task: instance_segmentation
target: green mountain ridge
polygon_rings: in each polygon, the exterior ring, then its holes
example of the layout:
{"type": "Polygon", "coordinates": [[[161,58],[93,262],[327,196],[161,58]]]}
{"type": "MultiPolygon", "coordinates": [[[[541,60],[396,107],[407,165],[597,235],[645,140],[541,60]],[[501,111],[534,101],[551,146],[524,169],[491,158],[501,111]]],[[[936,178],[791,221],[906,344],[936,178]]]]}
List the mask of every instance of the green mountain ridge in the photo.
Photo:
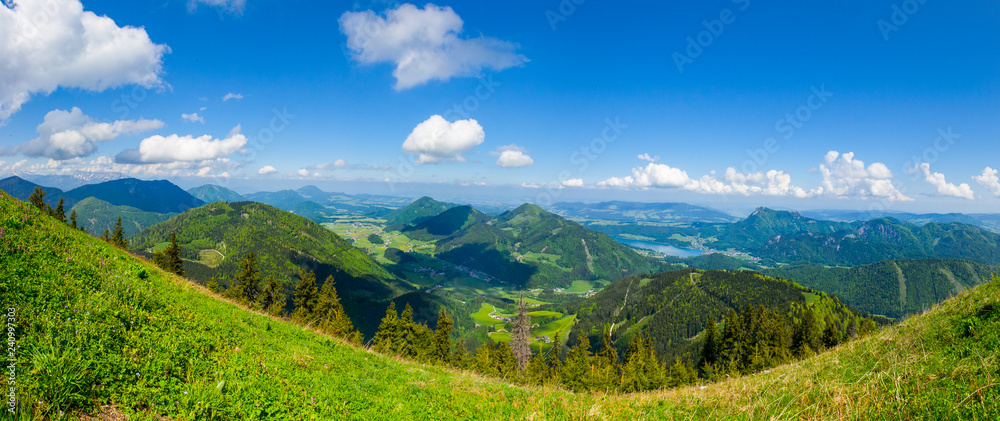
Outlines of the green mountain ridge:
{"type": "Polygon", "coordinates": [[[128,206],[117,206],[93,197],[88,197],[75,204],[71,210],[77,213],[78,226],[95,236],[99,236],[106,230],[113,233],[118,218],[121,217],[123,232],[126,238],[130,238],[145,229],[164,221],[177,214],[173,213],[165,213],[149,212],[128,206]]]}

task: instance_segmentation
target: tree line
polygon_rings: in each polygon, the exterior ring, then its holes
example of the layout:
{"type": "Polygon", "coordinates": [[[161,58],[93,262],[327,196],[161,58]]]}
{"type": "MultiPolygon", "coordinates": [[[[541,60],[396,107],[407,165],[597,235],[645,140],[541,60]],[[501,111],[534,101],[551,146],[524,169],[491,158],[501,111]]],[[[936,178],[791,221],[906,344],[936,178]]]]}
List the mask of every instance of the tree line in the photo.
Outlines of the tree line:
{"type": "MultiPolygon", "coordinates": [[[[47,204],[45,200],[47,193],[43,188],[36,186],[33,192],[29,197],[28,201],[34,206],[58,220],[71,226],[72,228],[87,232],[84,228],[78,225],[76,211],[72,209],[68,221],[65,212],[65,201],[61,196],[55,208],[47,204]]],[[[126,249],[128,242],[124,235],[121,217],[118,217],[113,233],[106,229],[100,238],[105,241],[122,249],[126,249]]]]}

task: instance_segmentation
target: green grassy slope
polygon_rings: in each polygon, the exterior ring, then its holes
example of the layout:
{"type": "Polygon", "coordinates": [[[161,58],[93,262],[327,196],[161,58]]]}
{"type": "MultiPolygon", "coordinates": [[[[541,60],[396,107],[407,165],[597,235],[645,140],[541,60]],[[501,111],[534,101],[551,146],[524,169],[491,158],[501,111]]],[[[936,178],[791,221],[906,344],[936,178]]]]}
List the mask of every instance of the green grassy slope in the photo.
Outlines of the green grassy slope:
{"type": "MultiPolygon", "coordinates": [[[[286,322],[244,310],[155,267],[59,223],[24,204],[0,194],[0,305],[17,308],[17,396],[22,419],[58,418],[60,409],[70,412],[66,418],[100,411],[98,405],[110,405],[138,419],[276,419],[280,420],[333,419],[428,420],[432,419],[639,420],[672,419],[889,419],[994,420],[1000,416],[1000,283],[993,281],[955,296],[929,312],[818,356],[764,373],[707,385],[631,395],[575,394],[552,388],[520,387],[462,372],[402,362],[358,349],[286,322]]],[[[8,370],[1,370],[0,381],[7,383],[8,370]]]]}

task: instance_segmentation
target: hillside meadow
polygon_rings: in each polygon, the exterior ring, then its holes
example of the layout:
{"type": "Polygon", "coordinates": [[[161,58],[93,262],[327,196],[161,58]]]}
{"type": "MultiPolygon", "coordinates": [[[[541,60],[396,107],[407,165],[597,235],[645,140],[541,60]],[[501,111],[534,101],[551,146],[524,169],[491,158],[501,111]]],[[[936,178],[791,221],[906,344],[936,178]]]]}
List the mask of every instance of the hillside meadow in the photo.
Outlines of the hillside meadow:
{"type": "MultiPolygon", "coordinates": [[[[0,193],[0,296],[5,308],[15,308],[17,420],[73,418],[121,412],[133,419],[303,419],[530,419],[534,420],[615,419],[997,419],[1000,415],[1000,283],[995,280],[962,293],[925,313],[815,357],[756,375],[678,389],[627,395],[594,393],[576,394],[552,387],[522,387],[460,371],[411,363],[379,355],[284,320],[249,311],[110,245],[72,229],[24,203],[0,193]]],[[[6,369],[0,378],[5,384],[11,379],[6,369]]]]}

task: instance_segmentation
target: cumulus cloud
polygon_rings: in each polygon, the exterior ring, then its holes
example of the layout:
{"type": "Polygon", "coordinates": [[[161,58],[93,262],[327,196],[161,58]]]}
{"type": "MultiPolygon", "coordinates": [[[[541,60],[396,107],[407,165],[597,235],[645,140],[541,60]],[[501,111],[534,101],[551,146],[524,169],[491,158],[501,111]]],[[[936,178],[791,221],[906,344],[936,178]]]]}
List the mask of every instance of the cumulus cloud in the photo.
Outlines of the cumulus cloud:
{"type": "Polygon", "coordinates": [[[46,163],[27,164],[27,160],[23,160],[5,169],[0,167],[0,172],[7,170],[21,174],[54,175],[77,177],[84,179],[90,179],[96,174],[105,174],[109,175],[118,174],[125,177],[167,177],[216,176],[220,177],[229,176],[226,172],[216,175],[211,175],[212,171],[223,171],[233,167],[229,159],[223,158],[202,161],[141,164],[119,163],[109,156],[100,156],[90,160],[79,157],[60,161],[49,159],[46,163]]]}
{"type": "Polygon", "coordinates": [[[721,181],[710,175],[704,176],[696,182],[687,184],[685,189],[712,194],[739,194],[743,195],[758,194],[770,196],[789,196],[803,198],[814,195],[815,191],[807,191],[800,187],[793,186],[790,175],[784,171],[772,170],[765,172],[761,171],[747,174],[739,172],[734,168],[730,167],[726,171],[721,181]]]}
{"type": "Polygon", "coordinates": [[[258,170],[258,174],[261,175],[267,175],[276,173],[279,171],[274,167],[269,165],[263,167],[258,170]]]}
{"type": "Polygon", "coordinates": [[[645,161],[651,162],[655,162],[659,160],[661,158],[658,156],[654,156],[656,157],[651,156],[647,153],[643,153],[643,154],[638,155],[638,159],[645,161]]]}
{"type": "Polygon", "coordinates": [[[184,114],[182,113],[181,117],[185,120],[192,122],[199,122],[203,124],[205,123],[203,116],[201,116],[197,113],[188,114],[184,114]]]}
{"type": "Polygon", "coordinates": [[[562,184],[563,187],[583,187],[585,182],[581,179],[577,178],[575,179],[568,179],[563,181],[562,184]]]}
{"type": "Polygon", "coordinates": [[[310,174],[308,169],[302,168],[301,170],[300,168],[297,172],[300,176],[305,177],[309,176],[309,174],[310,174]]]}
{"type": "Polygon", "coordinates": [[[980,175],[972,177],[977,183],[990,190],[995,196],[1000,196],[1000,177],[998,177],[998,171],[987,166],[980,175]]]}
{"type": "Polygon", "coordinates": [[[75,88],[98,92],[130,84],[151,88],[164,86],[160,76],[162,72],[162,56],[170,51],[167,46],[153,43],[144,29],[129,26],[119,27],[112,19],[84,10],[80,0],[9,0],[0,3],[0,85],[0,123],[15,113],[35,94],[48,94],[59,88],[75,88]]]}
{"type": "Polygon", "coordinates": [[[243,99],[245,97],[241,94],[237,93],[228,93],[221,99],[225,102],[228,101],[232,99],[239,100],[243,99]]]}
{"type": "Polygon", "coordinates": [[[64,160],[92,155],[97,149],[98,143],[113,140],[119,136],[138,133],[161,128],[165,123],[157,120],[122,120],[109,123],[103,123],[84,114],[81,109],[74,107],[71,111],[54,110],[46,114],[42,122],[36,129],[39,137],[8,150],[3,150],[2,154],[10,155],[18,153],[31,157],[46,157],[57,160],[64,160]]]}
{"type": "Polygon", "coordinates": [[[515,168],[529,166],[534,164],[533,159],[526,153],[527,151],[523,148],[513,144],[499,147],[497,151],[491,152],[491,155],[498,156],[498,159],[495,165],[505,168],[515,168]]]}
{"type": "Polygon", "coordinates": [[[308,169],[313,170],[328,170],[349,169],[354,168],[357,166],[349,164],[346,160],[342,159],[338,159],[332,162],[315,165],[308,167],[308,169]]]}
{"type": "Polygon", "coordinates": [[[952,183],[948,183],[942,173],[931,172],[929,163],[921,163],[915,169],[924,175],[927,182],[934,186],[940,195],[974,200],[975,196],[969,184],[963,183],[956,185],[952,183]]]}
{"type": "Polygon", "coordinates": [[[220,9],[236,15],[241,15],[245,8],[246,0],[189,0],[187,6],[190,13],[195,12],[200,4],[216,7],[220,9]]]}
{"type": "Polygon", "coordinates": [[[685,171],[680,169],[671,167],[665,164],[657,164],[652,162],[643,167],[637,167],[632,169],[632,176],[620,177],[612,177],[596,184],[601,187],[635,187],[646,188],[650,187],[667,188],[675,188],[691,186],[697,182],[691,179],[685,171]]]}
{"type": "Polygon", "coordinates": [[[866,168],[863,161],[854,159],[853,151],[842,155],[836,151],[830,151],[824,158],[824,163],[820,165],[819,170],[823,178],[821,185],[817,190],[817,194],[823,194],[841,197],[875,197],[893,201],[901,201],[912,200],[897,189],[892,183],[893,174],[884,164],[876,162],[866,168]]]}
{"type": "Polygon", "coordinates": [[[116,155],[116,161],[120,163],[160,163],[197,161],[221,158],[234,153],[244,147],[248,139],[240,133],[240,126],[236,126],[225,139],[215,139],[209,135],[197,137],[190,136],[170,135],[165,137],[157,135],[144,139],[137,149],[126,150],[116,155]]]}
{"type": "Polygon", "coordinates": [[[446,161],[465,161],[464,154],[473,147],[482,144],[485,139],[485,132],[476,120],[471,119],[449,122],[439,115],[434,115],[427,120],[417,125],[402,145],[402,150],[409,154],[419,155],[415,163],[421,164],[430,163],[438,163],[446,161]]]}
{"type": "Polygon", "coordinates": [[[522,55],[516,53],[517,45],[489,37],[462,38],[463,20],[450,8],[428,4],[422,9],[410,4],[403,4],[394,9],[387,10],[383,17],[370,10],[359,12],[346,12],[339,19],[340,30],[347,36],[347,46],[352,53],[353,59],[363,64],[392,63],[396,66],[393,75],[396,79],[395,89],[404,90],[435,80],[446,81],[454,77],[476,76],[484,69],[501,70],[526,63],[527,59],[522,55]]]}

